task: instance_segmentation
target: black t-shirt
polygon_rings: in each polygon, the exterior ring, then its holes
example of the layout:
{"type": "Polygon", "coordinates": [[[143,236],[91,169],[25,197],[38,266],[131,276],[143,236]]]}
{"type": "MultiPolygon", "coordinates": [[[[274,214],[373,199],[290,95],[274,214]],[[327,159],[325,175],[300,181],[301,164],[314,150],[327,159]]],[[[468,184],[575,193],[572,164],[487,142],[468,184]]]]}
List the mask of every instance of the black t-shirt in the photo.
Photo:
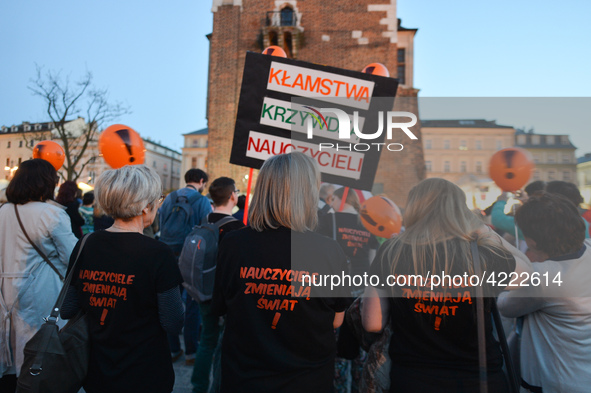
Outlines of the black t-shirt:
{"type": "MultiPolygon", "coordinates": [[[[412,286],[386,286],[379,288],[388,292],[390,296],[390,320],[393,331],[389,351],[392,361],[391,377],[399,379],[407,369],[419,369],[426,379],[420,384],[429,383],[429,375],[436,381],[438,391],[449,391],[441,384],[448,380],[450,391],[454,391],[458,378],[465,380],[472,379],[478,392],[478,345],[476,315],[476,299],[471,292],[472,288],[461,285],[448,287],[436,287],[432,290],[428,281],[424,287],[412,286]]],[[[500,372],[503,362],[498,342],[493,338],[490,305],[494,298],[485,298],[485,321],[487,364],[488,372],[500,372]]],[[[481,260],[487,262],[483,269],[489,273],[514,272],[515,260],[512,255],[505,251],[499,256],[480,246],[481,260]]],[[[467,272],[466,263],[472,264],[472,255],[466,255],[453,261],[455,268],[446,272],[442,262],[443,247],[440,243],[437,247],[435,267],[431,274],[441,275],[442,270],[449,276],[462,275],[467,272]]],[[[392,274],[392,262],[388,258],[385,249],[392,239],[380,248],[370,270],[371,275],[379,275],[382,284],[388,275],[392,274]]],[[[398,245],[404,248],[394,274],[407,276],[415,274],[410,245],[398,245]]],[[[411,384],[400,384],[397,391],[416,391],[418,381],[411,384]],[[400,389],[402,385],[408,386],[410,390],[400,389]]],[[[427,252],[427,261],[433,261],[432,253],[427,252]]],[[[456,239],[449,242],[460,241],[456,239]]]]}
{"type": "Polygon", "coordinates": [[[378,249],[379,245],[376,238],[361,223],[358,215],[350,213],[337,212],[333,214],[326,214],[319,217],[319,227],[318,231],[328,237],[333,238],[335,224],[336,222],[336,239],[339,244],[349,259],[351,266],[351,274],[362,275],[369,270],[370,263],[369,256],[369,251],[378,249]]]}
{"type": "MultiPolygon", "coordinates": [[[[76,267],[71,285],[76,287],[82,309],[86,311],[88,318],[91,350],[88,375],[84,387],[87,392],[149,392],[168,393],[173,390],[174,376],[166,334],[159,322],[157,295],[181,284],[182,280],[176,260],[168,246],[139,233],[115,233],[107,231],[99,231],[89,236],[76,267]]],[[[79,243],[71,254],[70,265],[74,261],[79,247],[79,243]]]]}
{"type": "MultiPolygon", "coordinates": [[[[318,293],[309,286],[301,286],[301,274],[341,274],[345,266],[345,257],[339,246],[332,240],[313,232],[297,233],[284,228],[259,232],[247,227],[227,234],[220,246],[213,299],[213,310],[220,315],[226,314],[226,325],[222,346],[222,392],[231,393],[299,392],[314,393],[331,392],[334,373],[334,359],[336,348],[333,325],[335,313],[344,311],[350,303],[350,298],[314,297],[318,293]]],[[[340,295],[336,289],[330,295],[340,295]]]]}

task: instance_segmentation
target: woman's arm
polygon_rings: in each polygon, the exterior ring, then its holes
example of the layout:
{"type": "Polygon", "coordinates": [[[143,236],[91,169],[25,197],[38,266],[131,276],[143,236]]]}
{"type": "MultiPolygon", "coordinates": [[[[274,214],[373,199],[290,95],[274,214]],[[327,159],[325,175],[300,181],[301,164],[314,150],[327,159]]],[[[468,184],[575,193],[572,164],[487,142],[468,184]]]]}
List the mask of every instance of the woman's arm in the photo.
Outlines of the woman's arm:
{"type": "Polygon", "coordinates": [[[369,332],[378,332],[382,331],[388,320],[390,311],[389,304],[386,292],[372,287],[367,287],[361,302],[361,311],[362,323],[365,330],[369,332]]]}
{"type": "Polygon", "coordinates": [[[67,291],[66,296],[63,303],[61,308],[60,313],[61,318],[66,320],[74,317],[78,312],[81,308],[77,291],[74,286],[70,286],[67,291]]]}
{"type": "Polygon", "coordinates": [[[345,312],[337,312],[336,311],[335,316],[333,323],[333,327],[336,329],[341,326],[344,320],[344,316],[345,312]]]}
{"type": "Polygon", "coordinates": [[[168,290],[157,294],[158,302],[158,312],[161,325],[166,332],[172,334],[179,334],[183,328],[184,318],[184,311],[179,288],[176,286],[168,290]]]}

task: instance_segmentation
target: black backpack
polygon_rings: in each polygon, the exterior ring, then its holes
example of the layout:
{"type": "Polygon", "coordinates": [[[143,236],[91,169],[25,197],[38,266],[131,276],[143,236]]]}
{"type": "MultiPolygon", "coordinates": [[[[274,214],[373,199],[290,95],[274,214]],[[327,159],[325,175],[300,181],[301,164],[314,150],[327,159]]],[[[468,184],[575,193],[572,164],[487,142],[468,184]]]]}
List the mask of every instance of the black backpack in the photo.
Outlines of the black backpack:
{"type": "Polygon", "coordinates": [[[160,240],[169,246],[176,253],[180,253],[186,237],[191,230],[193,225],[195,212],[193,210],[192,206],[198,199],[203,197],[198,191],[189,196],[179,196],[177,191],[173,191],[170,196],[173,204],[170,214],[166,217],[163,217],[161,230],[160,240]]]}
{"type": "Polygon", "coordinates": [[[219,235],[220,227],[232,221],[237,221],[234,217],[230,216],[225,217],[215,223],[208,223],[209,215],[203,225],[195,226],[186,238],[179,259],[179,268],[184,281],[183,284],[188,294],[196,301],[200,303],[211,300],[213,292],[215,273],[217,262],[219,235]]]}

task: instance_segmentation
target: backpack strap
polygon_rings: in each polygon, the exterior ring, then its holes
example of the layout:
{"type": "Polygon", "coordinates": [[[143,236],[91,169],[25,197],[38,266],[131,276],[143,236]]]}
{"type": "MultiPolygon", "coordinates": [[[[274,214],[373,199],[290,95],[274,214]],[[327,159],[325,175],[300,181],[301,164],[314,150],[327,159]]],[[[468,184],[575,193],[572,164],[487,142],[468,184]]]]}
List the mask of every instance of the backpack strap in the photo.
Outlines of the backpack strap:
{"type": "MultiPolygon", "coordinates": [[[[231,222],[238,221],[237,219],[230,215],[228,215],[228,216],[221,219],[215,223],[214,224],[218,229],[218,230],[224,225],[231,222]]],[[[208,216],[209,218],[209,215],[208,216]]]]}

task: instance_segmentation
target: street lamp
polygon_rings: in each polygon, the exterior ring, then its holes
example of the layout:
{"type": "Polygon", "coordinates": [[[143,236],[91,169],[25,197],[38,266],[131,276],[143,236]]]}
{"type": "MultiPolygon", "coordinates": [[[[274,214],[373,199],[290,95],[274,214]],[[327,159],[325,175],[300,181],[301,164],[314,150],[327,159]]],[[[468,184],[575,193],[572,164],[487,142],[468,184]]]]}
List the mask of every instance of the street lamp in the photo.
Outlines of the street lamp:
{"type": "Polygon", "coordinates": [[[14,173],[18,168],[18,166],[11,167],[7,166],[5,166],[4,170],[10,172],[9,179],[12,179],[13,175],[14,177],[14,173]]]}

